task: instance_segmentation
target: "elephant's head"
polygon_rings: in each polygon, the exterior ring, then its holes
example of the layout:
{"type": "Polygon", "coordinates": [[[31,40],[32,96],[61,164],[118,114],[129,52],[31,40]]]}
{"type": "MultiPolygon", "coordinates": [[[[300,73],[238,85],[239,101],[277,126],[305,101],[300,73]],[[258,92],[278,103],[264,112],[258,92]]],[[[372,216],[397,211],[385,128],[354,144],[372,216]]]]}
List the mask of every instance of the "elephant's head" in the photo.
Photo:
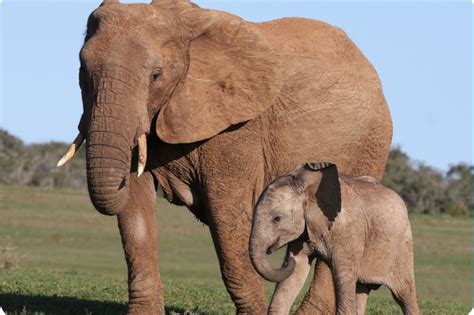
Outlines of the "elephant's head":
{"type": "Polygon", "coordinates": [[[308,237],[312,241],[316,241],[326,234],[341,208],[341,196],[337,169],[334,164],[322,162],[320,163],[307,163],[299,166],[288,174],[276,178],[265,190],[260,197],[254,211],[252,230],[250,240],[250,254],[253,265],[261,276],[270,281],[279,282],[287,278],[293,271],[295,263],[291,255],[280,269],[274,269],[270,264],[265,255],[299,238],[308,237]]]}
{"type": "Polygon", "coordinates": [[[253,25],[235,16],[222,12],[202,9],[187,0],[157,0],[149,4],[121,4],[117,1],[105,1],[89,16],[85,41],[80,53],[81,66],[79,75],[84,111],[79,124],[79,135],[66,156],[59,164],[65,163],[72,155],[84,138],[87,142],[87,173],[90,196],[95,207],[104,214],[117,214],[125,208],[128,198],[128,186],[130,173],[137,171],[139,176],[146,167],[146,152],[147,136],[156,133],[161,140],[171,144],[195,142],[209,138],[231,126],[254,118],[274,103],[281,88],[281,78],[275,58],[253,25]],[[136,160],[138,165],[130,165],[136,160]]]}

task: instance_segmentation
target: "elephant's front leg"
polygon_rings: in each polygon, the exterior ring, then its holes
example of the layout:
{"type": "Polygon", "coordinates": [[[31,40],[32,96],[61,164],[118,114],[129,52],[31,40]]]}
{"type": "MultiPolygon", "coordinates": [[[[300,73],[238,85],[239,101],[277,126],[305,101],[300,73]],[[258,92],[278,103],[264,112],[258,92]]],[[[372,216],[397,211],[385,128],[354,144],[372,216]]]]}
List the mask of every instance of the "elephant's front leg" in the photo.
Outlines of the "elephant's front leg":
{"type": "Polygon", "coordinates": [[[320,259],[318,259],[315,266],[314,275],[309,289],[303,301],[296,312],[296,315],[317,314],[336,314],[336,303],[332,273],[327,263],[320,259]]]}
{"type": "Polygon", "coordinates": [[[334,262],[333,274],[334,284],[336,295],[336,315],[342,315],[357,314],[357,304],[356,289],[357,277],[354,270],[352,265],[355,260],[351,260],[350,262],[342,263],[334,262]]]}
{"type": "Polygon", "coordinates": [[[137,178],[133,175],[130,176],[130,194],[128,206],[123,212],[118,215],[118,221],[123,247],[128,268],[129,310],[129,314],[164,314],[164,304],[163,289],[158,269],[157,258],[157,233],[156,210],[156,194],[155,187],[152,176],[148,173],[144,173],[141,177],[137,178]]]}
{"type": "Polygon", "coordinates": [[[255,270],[251,263],[248,251],[248,245],[251,227],[251,210],[250,202],[245,203],[236,200],[233,202],[211,202],[211,216],[210,229],[220,264],[221,274],[227,289],[237,309],[237,314],[265,314],[267,311],[267,302],[264,291],[262,280],[255,270]]]}
{"type": "Polygon", "coordinates": [[[296,240],[288,245],[287,256],[291,256],[294,258],[296,265],[292,274],[286,279],[278,283],[272,298],[269,308],[268,313],[273,315],[280,314],[289,314],[292,305],[304,284],[304,283],[311,268],[311,260],[309,256],[309,249],[303,248],[304,244],[301,240],[296,240]]]}

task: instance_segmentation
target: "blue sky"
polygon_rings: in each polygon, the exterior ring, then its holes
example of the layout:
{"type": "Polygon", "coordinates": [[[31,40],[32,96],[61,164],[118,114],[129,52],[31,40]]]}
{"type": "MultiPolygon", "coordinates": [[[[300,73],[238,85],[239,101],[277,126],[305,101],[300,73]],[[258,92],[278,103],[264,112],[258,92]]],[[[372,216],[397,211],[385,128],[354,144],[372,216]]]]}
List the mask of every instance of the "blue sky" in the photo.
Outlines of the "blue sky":
{"type": "MultiPolygon", "coordinates": [[[[399,145],[413,158],[444,170],[450,165],[462,161],[471,163],[472,137],[471,75],[472,29],[471,18],[474,8],[469,2],[451,1],[422,2],[396,1],[368,2],[350,1],[340,2],[296,1],[210,1],[198,0],[197,3],[203,7],[228,11],[251,21],[261,21],[288,16],[296,16],[318,19],[340,27],[350,36],[376,68],[381,78],[385,95],[388,101],[394,123],[394,145],[399,145]]],[[[1,96],[0,126],[27,142],[71,141],[77,133],[77,125],[82,109],[78,84],[78,54],[83,38],[87,17],[100,1],[24,1],[3,1],[1,12],[1,96]]]]}

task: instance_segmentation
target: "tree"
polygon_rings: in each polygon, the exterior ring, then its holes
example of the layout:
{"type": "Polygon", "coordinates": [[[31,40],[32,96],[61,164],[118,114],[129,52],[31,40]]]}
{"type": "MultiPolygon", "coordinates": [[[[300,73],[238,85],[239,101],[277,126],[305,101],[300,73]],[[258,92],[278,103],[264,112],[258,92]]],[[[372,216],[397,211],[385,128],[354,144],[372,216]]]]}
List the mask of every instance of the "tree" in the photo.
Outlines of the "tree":
{"type": "Polygon", "coordinates": [[[419,162],[415,163],[398,146],[391,150],[387,164],[385,175],[382,182],[400,195],[406,203],[410,212],[421,213],[446,213],[454,215],[471,215],[472,211],[472,198],[473,192],[472,188],[473,172],[473,167],[464,163],[451,166],[449,170],[445,173],[419,162]]]}
{"type": "MultiPolygon", "coordinates": [[[[406,203],[410,212],[421,213],[446,213],[454,215],[471,215],[473,210],[472,198],[474,194],[472,183],[474,176],[474,168],[470,165],[463,163],[452,165],[446,173],[419,162],[413,162],[408,155],[398,147],[394,147],[390,152],[385,174],[382,182],[400,195],[406,203]]],[[[26,145],[19,139],[5,131],[0,129],[0,184],[26,185],[55,188],[65,188],[85,190],[87,186],[85,166],[85,150],[83,146],[72,160],[60,168],[56,168],[56,162],[68,148],[67,144],[54,142],[42,144],[26,145]]]]}
{"type": "Polygon", "coordinates": [[[61,168],[57,168],[56,164],[58,160],[68,149],[68,145],[63,143],[53,142],[42,144],[25,145],[22,141],[5,131],[0,129],[0,184],[27,185],[54,188],[86,189],[85,151],[83,147],[78,151],[74,159],[61,168]]]}
{"type": "Polygon", "coordinates": [[[446,183],[447,185],[445,202],[446,212],[453,214],[461,214],[468,215],[472,214],[473,205],[472,200],[473,191],[472,189],[473,171],[473,167],[463,163],[452,165],[448,171],[446,177],[446,183]]]}

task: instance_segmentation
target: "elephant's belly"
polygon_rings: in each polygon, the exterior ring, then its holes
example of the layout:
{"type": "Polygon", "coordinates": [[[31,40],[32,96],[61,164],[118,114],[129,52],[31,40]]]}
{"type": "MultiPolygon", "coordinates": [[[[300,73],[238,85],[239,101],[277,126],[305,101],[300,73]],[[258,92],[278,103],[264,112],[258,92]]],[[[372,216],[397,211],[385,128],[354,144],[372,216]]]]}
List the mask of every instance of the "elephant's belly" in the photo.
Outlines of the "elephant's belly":
{"type": "Polygon", "coordinates": [[[292,113],[294,117],[277,118],[268,124],[273,126],[264,130],[264,148],[267,168],[272,176],[277,176],[295,167],[301,163],[311,161],[326,161],[336,163],[340,172],[357,176],[364,175],[370,175],[380,179],[381,172],[384,168],[388,151],[389,141],[383,141],[369,134],[370,130],[366,124],[361,124],[357,117],[358,113],[342,113],[337,116],[329,115],[322,109],[313,108],[312,110],[307,110],[304,114],[292,113]]]}
{"type": "Polygon", "coordinates": [[[389,278],[390,280],[393,271],[398,268],[395,264],[397,260],[397,256],[400,255],[400,250],[401,238],[399,233],[395,233],[390,230],[389,224],[385,227],[381,224],[383,229],[378,233],[372,233],[369,240],[369,244],[366,245],[359,272],[359,278],[366,283],[386,283],[389,278]]]}
{"type": "Polygon", "coordinates": [[[383,253],[375,253],[369,257],[364,257],[362,265],[359,271],[359,281],[363,283],[378,284],[382,284],[386,283],[389,276],[392,272],[392,264],[389,262],[394,259],[391,255],[384,251],[384,255],[380,255],[383,253]]]}

